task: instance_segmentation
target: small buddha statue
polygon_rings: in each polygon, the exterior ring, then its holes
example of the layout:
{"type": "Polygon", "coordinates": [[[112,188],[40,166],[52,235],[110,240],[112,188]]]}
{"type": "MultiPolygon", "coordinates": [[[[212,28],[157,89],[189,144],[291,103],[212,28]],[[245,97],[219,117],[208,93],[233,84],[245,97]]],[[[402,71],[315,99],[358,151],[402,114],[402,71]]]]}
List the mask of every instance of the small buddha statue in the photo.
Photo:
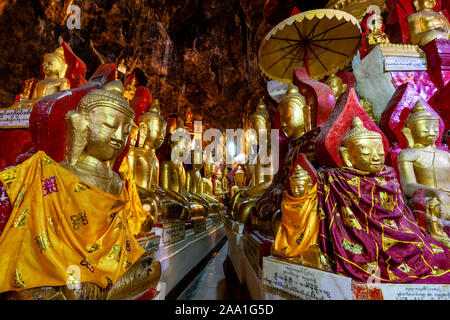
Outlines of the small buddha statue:
{"type": "MultiPolygon", "coordinates": [[[[251,179],[250,185],[237,191],[234,195],[231,201],[231,214],[234,218],[242,223],[251,223],[251,211],[259,197],[264,194],[264,193],[271,184],[273,178],[272,161],[268,164],[263,164],[260,159],[260,154],[258,153],[255,157],[252,163],[248,164],[249,171],[247,171],[251,179]]],[[[269,134],[271,129],[270,115],[263,100],[261,99],[258,104],[255,113],[249,117],[249,126],[256,131],[256,138],[259,144],[262,140],[262,136],[259,134],[269,134]]],[[[271,154],[270,141],[269,137],[266,139],[267,143],[267,156],[270,157],[277,156],[271,154]]]]}
{"type": "Polygon", "coordinates": [[[213,159],[211,153],[206,160],[203,169],[204,174],[201,180],[199,187],[199,194],[206,198],[209,202],[211,208],[211,212],[217,213],[224,208],[223,204],[219,202],[219,201],[214,195],[214,188],[212,180],[213,174],[214,176],[215,163],[213,159]]]}
{"type": "Polygon", "coordinates": [[[214,195],[218,200],[219,202],[223,202],[223,197],[225,193],[225,191],[223,187],[222,182],[223,175],[221,170],[220,167],[219,167],[215,175],[214,184],[214,195]]]}
{"type": "Polygon", "coordinates": [[[414,0],[413,3],[417,12],[412,14],[407,17],[409,28],[411,42],[422,47],[434,39],[449,39],[449,30],[450,26],[449,22],[443,13],[433,11],[433,9],[436,5],[436,0],[414,0]]]}
{"type": "Polygon", "coordinates": [[[68,66],[65,60],[64,53],[62,46],[60,46],[52,53],[45,54],[43,60],[42,69],[45,75],[44,79],[39,81],[36,85],[32,96],[31,101],[33,104],[38,100],[43,97],[63,90],[70,89],[70,84],[69,79],[65,78],[65,74],[68,66]]]}
{"type": "MultiPolygon", "coordinates": [[[[407,197],[412,198],[414,194],[417,190],[423,190],[428,200],[434,199],[439,201],[441,208],[442,215],[441,219],[446,220],[450,220],[450,153],[437,148],[435,144],[439,136],[439,117],[433,115],[421,101],[417,101],[405,123],[405,127],[402,131],[407,139],[409,147],[401,151],[398,158],[398,164],[400,175],[400,179],[403,191],[407,197]]],[[[442,234],[431,234],[437,239],[442,239],[442,234]]],[[[443,243],[448,243],[449,239],[447,236],[443,243]]]]}
{"type": "Polygon", "coordinates": [[[192,168],[186,172],[186,182],[187,190],[194,200],[195,200],[201,204],[206,208],[208,213],[218,213],[220,210],[220,205],[215,197],[209,194],[203,192],[202,183],[203,185],[202,177],[200,171],[203,167],[202,153],[198,152],[191,152],[192,160],[192,168]]]}
{"type": "Polygon", "coordinates": [[[344,166],[336,168],[318,169],[318,207],[320,223],[319,242],[324,253],[333,260],[334,272],[351,277],[354,281],[365,282],[374,275],[380,282],[448,283],[450,276],[447,271],[450,264],[450,251],[434,239],[423,232],[416,222],[413,213],[404,201],[394,169],[384,165],[385,155],[382,135],[375,131],[368,131],[359,117],[354,117],[349,129],[342,139],[339,150],[344,166]]]}
{"type": "Polygon", "coordinates": [[[368,27],[370,31],[366,36],[366,41],[370,49],[371,48],[372,48],[378,44],[386,43],[390,43],[389,37],[382,31],[383,25],[382,18],[380,15],[374,14],[372,21],[372,23],[368,23],[368,27]]]}
{"type": "MultiPolygon", "coordinates": [[[[160,185],[164,190],[169,195],[174,199],[183,204],[184,208],[180,219],[189,219],[190,217],[203,216],[206,214],[206,209],[200,204],[192,199],[191,196],[187,190],[186,181],[186,172],[184,168],[182,160],[188,149],[189,141],[181,137],[179,140],[171,141],[170,150],[178,150],[178,156],[170,159],[163,162],[160,173],[160,185]]],[[[177,129],[184,129],[184,123],[182,120],[178,122],[177,129]]]]}
{"type": "Polygon", "coordinates": [[[242,189],[247,186],[246,185],[247,177],[245,171],[243,170],[241,165],[238,165],[238,169],[236,171],[234,175],[234,184],[231,188],[230,193],[230,197],[233,198],[234,194],[241,189],[242,189]]]}
{"type": "Polygon", "coordinates": [[[124,180],[113,168],[114,161],[124,148],[135,116],[127,101],[122,97],[123,87],[120,81],[107,84],[100,89],[94,89],[81,99],[76,110],[67,114],[68,138],[66,160],[58,164],[41,150],[20,165],[4,171],[0,175],[0,181],[7,189],[10,200],[14,204],[8,223],[1,236],[0,245],[1,260],[5,262],[0,272],[2,298],[11,299],[119,299],[130,298],[157,285],[161,271],[160,263],[149,256],[143,256],[145,250],[139,246],[128,223],[129,216],[146,214],[138,199],[130,194],[134,180],[124,180]]]}
{"type": "Polygon", "coordinates": [[[13,105],[12,107],[19,107],[17,108],[26,107],[32,107],[32,103],[29,99],[31,98],[33,84],[35,80],[34,77],[33,79],[29,79],[25,81],[22,89],[18,96],[16,97],[16,101],[13,105]]]}
{"type": "Polygon", "coordinates": [[[332,90],[334,94],[335,98],[336,102],[337,101],[341,94],[345,92],[347,88],[347,84],[344,83],[341,78],[337,76],[334,73],[329,76],[325,82],[332,90]]]}
{"type": "Polygon", "coordinates": [[[125,87],[125,90],[123,96],[130,102],[134,97],[136,93],[137,85],[137,81],[135,76],[134,74],[129,77],[125,87]]]}
{"type": "Polygon", "coordinates": [[[272,253],[276,256],[280,256],[310,267],[324,269],[328,269],[328,262],[326,257],[322,254],[318,243],[319,229],[319,217],[317,209],[317,184],[313,184],[312,179],[308,172],[299,165],[297,165],[289,179],[289,190],[285,191],[281,207],[282,216],[282,220],[272,247],[272,253]]]}

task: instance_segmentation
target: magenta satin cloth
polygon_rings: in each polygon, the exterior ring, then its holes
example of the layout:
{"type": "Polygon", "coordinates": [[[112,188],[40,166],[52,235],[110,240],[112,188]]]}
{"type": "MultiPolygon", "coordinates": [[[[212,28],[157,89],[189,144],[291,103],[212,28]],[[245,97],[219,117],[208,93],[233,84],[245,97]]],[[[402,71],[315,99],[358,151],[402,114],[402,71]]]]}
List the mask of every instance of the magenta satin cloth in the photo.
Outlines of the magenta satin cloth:
{"type": "Polygon", "coordinates": [[[334,272],[347,276],[357,281],[366,282],[369,278],[373,281],[402,283],[450,283],[450,251],[419,228],[409,207],[405,204],[398,180],[393,169],[385,166],[379,174],[365,174],[359,170],[343,167],[339,168],[321,169],[318,175],[318,195],[320,222],[319,240],[323,250],[334,262],[334,272]]]}

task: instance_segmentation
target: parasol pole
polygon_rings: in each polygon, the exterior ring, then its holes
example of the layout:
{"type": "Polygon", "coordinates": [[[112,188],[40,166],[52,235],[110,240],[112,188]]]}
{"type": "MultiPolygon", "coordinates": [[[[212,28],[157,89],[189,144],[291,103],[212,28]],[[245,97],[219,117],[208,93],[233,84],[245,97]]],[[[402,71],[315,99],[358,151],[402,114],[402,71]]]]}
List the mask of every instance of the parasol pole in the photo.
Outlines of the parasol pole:
{"type": "Polygon", "coordinates": [[[304,62],[306,71],[308,74],[308,75],[310,74],[309,65],[309,58],[307,54],[305,54],[304,62]]]}

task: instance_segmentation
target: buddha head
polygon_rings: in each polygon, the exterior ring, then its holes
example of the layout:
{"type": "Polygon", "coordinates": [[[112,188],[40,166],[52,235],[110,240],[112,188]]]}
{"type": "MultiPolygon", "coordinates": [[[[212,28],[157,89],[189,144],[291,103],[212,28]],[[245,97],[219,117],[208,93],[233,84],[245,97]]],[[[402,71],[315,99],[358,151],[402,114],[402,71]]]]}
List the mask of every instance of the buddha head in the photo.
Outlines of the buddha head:
{"type": "Polygon", "coordinates": [[[308,192],[312,187],[312,181],[311,177],[308,172],[299,165],[296,165],[296,166],[290,178],[289,179],[290,191],[292,195],[296,198],[298,198],[302,196],[308,192]]]}
{"type": "Polygon", "coordinates": [[[347,133],[342,140],[342,146],[339,150],[342,159],[346,167],[352,167],[359,170],[370,173],[377,173],[384,167],[385,154],[383,142],[381,134],[375,131],[370,131],[365,128],[363,123],[358,116],[352,119],[351,129],[347,133]]]}
{"type": "Polygon", "coordinates": [[[70,130],[68,137],[70,140],[68,154],[70,164],[75,165],[82,154],[93,157],[103,162],[108,161],[114,161],[117,156],[121,153],[125,146],[130,132],[135,115],[133,110],[129,105],[127,100],[122,97],[123,87],[121,81],[114,81],[107,84],[100,89],[95,89],[91,91],[80,100],[76,112],[72,112],[67,115],[70,130]]]}
{"type": "Polygon", "coordinates": [[[413,2],[414,8],[415,6],[416,11],[429,10],[433,10],[433,9],[436,5],[436,1],[434,0],[414,0],[413,2]]]}
{"type": "Polygon", "coordinates": [[[333,74],[329,76],[325,82],[332,90],[334,94],[335,98],[336,102],[337,101],[341,94],[344,93],[347,87],[347,84],[344,84],[341,78],[336,76],[334,73],[333,74]]]}
{"type": "Polygon", "coordinates": [[[260,141],[260,135],[260,130],[265,130],[269,132],[271,127],[270,116],[269,111],[268,113],[267,107],[262,98],[260,100],[256,108],[256,112],[252,114],[249,119],[249,123],[250,127],[256,131],[256,135],[257,141],[260,141]]]}
{"type": "Polygon", "coordinates": [[[204,166],[204,177],[208,179],[212,177],[214,173],[215,167],[215,163],[211,153],[206,160],[204,166]]]}
{"type": "Polygon", "coordinates": [[[164,118],[160,114],[159,100],[155,99],[152,104],[148,112],[146,112],[138,117],[139,131],[139,141],[138,146],[143,148],[144,144],[152,149],[157,149],[161,146],[164,141],[165,136],[166,132],[166,127],[167,123],[164,118]]]}
{"type": "Polygon", "coordinates": [[[410,147],[419,146],[434,146],[439,136],[439,124],[440,120],[439,117],[432,114],[424,103],[420,101],[418,101],[413,108],[405,123],[405,127],[402,131],[407,139],[410,147]]]}
{"type": "Polygon", "coordinates": [[[46,77],[51,77],[64,78],[68,66],[66,63],[63,49],[60,45],[53,53],[49,53],[45,54],[43,60],[42,69],[46,77]]]}
{"type": "Polygon", "coordinates": [[[190,135],[185,135],[184,133],[185,129],[183,120],[178,120],[177,127],[172,136],[170,145],[172,150],[171,155],[171,159],[173,163],[180,164],[189,155],[187,154],[190,150],[190,135]],[[177,130],[181,130],[181,134],[175,136],[178,138],[174,138],[174,134],[179,131],[177,130]]]}
{"type": "Polygon", "coordinates": [[[306,102],[305,97],[299,93],[299,89],[294,85],[290,84],[286,93],[286,97],[282,99],[278,105],[278,110],[280,115],[281,129],[287,137],[296,139],[302,136],[310,128],[310,109],[306,102]]]}

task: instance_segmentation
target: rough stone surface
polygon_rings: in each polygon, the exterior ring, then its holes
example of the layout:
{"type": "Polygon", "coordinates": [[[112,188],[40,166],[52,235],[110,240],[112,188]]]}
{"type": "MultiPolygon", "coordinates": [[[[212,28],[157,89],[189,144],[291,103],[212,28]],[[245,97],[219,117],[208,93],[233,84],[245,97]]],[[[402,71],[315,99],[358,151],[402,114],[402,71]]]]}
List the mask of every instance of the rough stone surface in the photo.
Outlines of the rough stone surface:
{"type": "Polygon", "coordinates": [[[242,126],[242,115],[253,111],[264,90],[266,81],[257,67],[257,53],[261,40],[271,27],[264,19],[263,13],[264,1],[258,0],[181,0],[117,1],[96,0],[90,1],[38,0],[0,0],[0,29],[3,35],[0,40],[0,107],[10,106],[25,80],[33,77],[40,78],[40,65],[44,54],[55,50],[62,40],[66,41],[77,55],[86,63],[89,77],[100,63],[117,63],[120,58],[124,58],[129,71],[136,71],[140,84],[149,87],[153,97],[161,100],[163,116],[176,113],[183,117],[188,105],[193,109],[194,120],[203,118],[207,127],[230,128],[242,126]],[[81,29],[69,30],[66,23],[68,18],[67,9],[72,4],[81,7],[81,29]]]}

